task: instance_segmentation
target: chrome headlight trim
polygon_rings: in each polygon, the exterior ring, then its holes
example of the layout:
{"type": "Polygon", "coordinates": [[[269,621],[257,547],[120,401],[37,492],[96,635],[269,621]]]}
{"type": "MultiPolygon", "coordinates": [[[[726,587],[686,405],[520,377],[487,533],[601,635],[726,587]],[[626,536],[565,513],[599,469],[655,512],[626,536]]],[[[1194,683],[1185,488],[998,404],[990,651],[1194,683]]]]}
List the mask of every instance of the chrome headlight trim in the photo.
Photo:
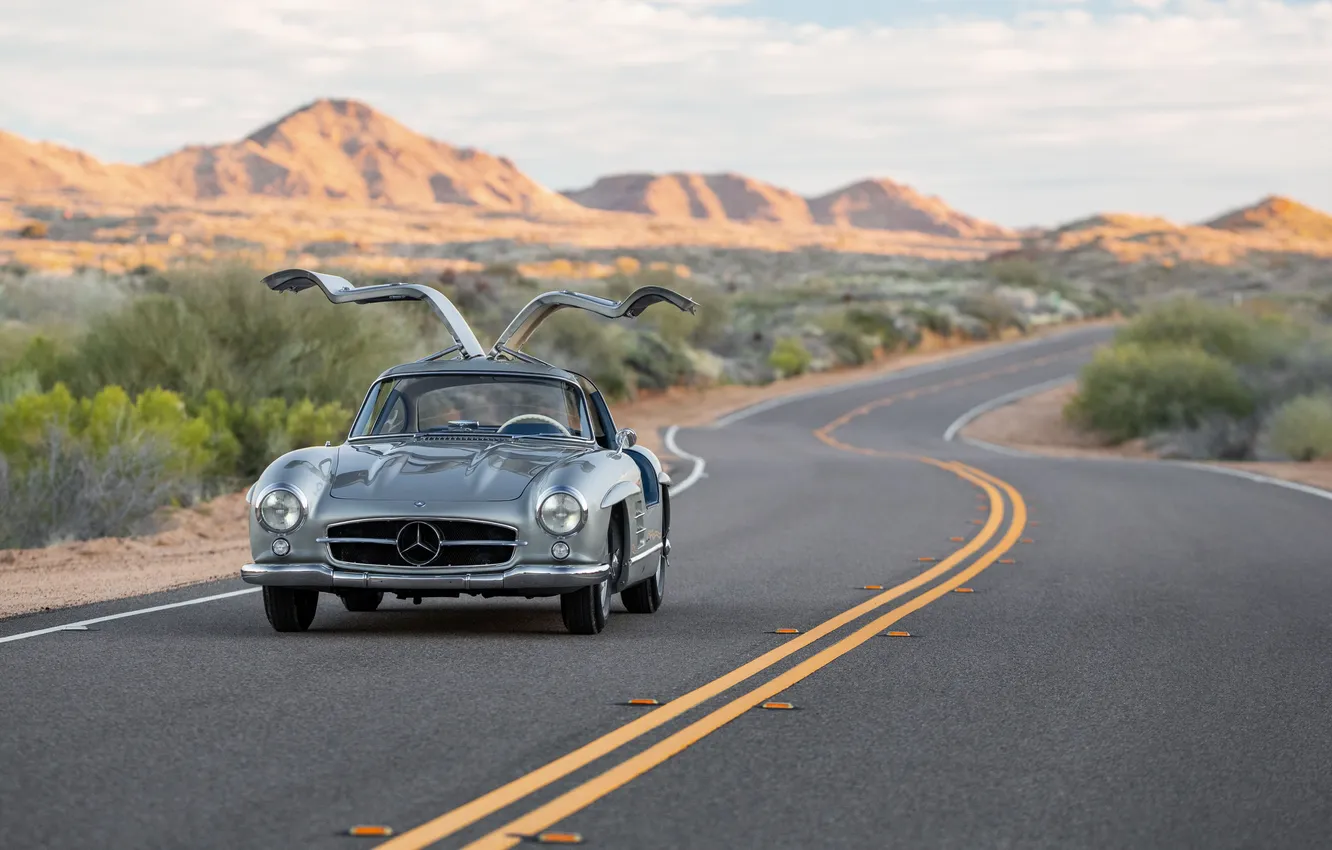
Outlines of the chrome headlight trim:
{"type": "Polygon", "coordinates": [[[284,535],[292,533],[301,527],[309,516],[308,500],[302,491],[294,485],[283,483],[276,483],[267,486],[258,494],[253,503],[253,510],[254,516],[259,525],[267,531],[274,534],[284,535]],[[300,506],[300,516],[295,525],[288,529],[279,530],[271,527],[265,522],[262,513],[262,507],[266,498],[272,493],[279,490],[288,492],[295,496],[300,506]]]}
{"type": "Polygon", "coordinates": [[[563,485],[558,485],[543,492],[537,502],[536,515],[536,521],[542,529],[553,536],[560,538],[568,537],[578,533],[586,524],[589,514],[588,502],[580,491],[571,487],[563,485]],[[542,519],[542,509],[547,501],[552,497],[561,494],[571,496],[577,503],[580,509],[580,517],[578,523],[571,530],[563,532],[556,531],[547,527],[542,519]]]}

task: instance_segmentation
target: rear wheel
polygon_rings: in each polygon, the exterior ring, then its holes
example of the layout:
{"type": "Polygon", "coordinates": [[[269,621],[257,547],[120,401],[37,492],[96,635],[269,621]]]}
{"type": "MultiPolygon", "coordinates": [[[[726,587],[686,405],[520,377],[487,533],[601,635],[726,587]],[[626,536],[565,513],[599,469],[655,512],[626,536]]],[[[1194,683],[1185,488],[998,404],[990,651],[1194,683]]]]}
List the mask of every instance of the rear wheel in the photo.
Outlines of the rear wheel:
{"type": "Polygon", "coordinates": [[[282,587],[264,586],[263,590],[264,610],[271,625],[277,632],[295,632],[307,630],[314,619],[318,603],[319,591],[303,590],[282,587]]]}
{"type": "Polygon", "coordinates": [[[598,584],[561,595],[561,611],[564,624],[569,632],[575,634],[598,634],[604,627],[610,615],[612,593],[611,588],[614,582],[618,580],[623,562],[623,526],[619,511],[612,516],[608,533],[608,562],[611,567],[607,578],[598,584]]]}
{"type": "Polygon", "coordinates": [[[350,590],[339,593],[345,609],[350,612],[373,612],[379,607],[384,596],[383,592],[366,590],[350,590]]]}

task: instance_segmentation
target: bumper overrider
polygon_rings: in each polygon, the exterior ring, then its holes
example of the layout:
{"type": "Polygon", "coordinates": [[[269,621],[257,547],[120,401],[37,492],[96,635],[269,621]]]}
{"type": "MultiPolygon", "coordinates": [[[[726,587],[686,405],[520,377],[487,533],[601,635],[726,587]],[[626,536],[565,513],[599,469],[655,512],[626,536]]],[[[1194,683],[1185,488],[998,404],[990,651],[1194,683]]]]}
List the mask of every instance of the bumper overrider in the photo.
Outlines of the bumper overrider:
{"type": "Polygon", "coordinates": [[[363,589],[409,594],[413,591],[436,591],[472,593],[496,591],[566,592],[599,583],[610,574],[609,564],[520,565],[497,571],[439,574],[367,572],[319,563],[245,564],[241,569],[241,579],[250,584],[328,591],[363,589]]]}

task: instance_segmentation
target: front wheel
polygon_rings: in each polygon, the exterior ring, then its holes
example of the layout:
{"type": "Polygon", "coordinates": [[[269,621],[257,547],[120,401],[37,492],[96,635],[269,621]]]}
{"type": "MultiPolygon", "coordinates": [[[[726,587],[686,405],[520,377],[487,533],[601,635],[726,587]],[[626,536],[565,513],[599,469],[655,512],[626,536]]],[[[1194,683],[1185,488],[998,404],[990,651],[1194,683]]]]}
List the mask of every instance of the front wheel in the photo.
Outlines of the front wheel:
{"type": "Polygon", "coordinates": [[[279,632],[296,632],[308,630],[315,616],[318,603],[319,592],[312,590],[301,590],[283,587],[263,586],[264,609],[268,620],[273,628],[279,632]]]}
{"type": "Polygon", "coordinates": [[[612,584],[619,578],[623,561],[623,528],[621,516],[618,510],[612,515],[608,532],[608,561],[610,568],[607,578],[598,584],[561,595],[561,611],[564,624],[570,633],[588,635],[601,633],[611,613],[612,584]]]}

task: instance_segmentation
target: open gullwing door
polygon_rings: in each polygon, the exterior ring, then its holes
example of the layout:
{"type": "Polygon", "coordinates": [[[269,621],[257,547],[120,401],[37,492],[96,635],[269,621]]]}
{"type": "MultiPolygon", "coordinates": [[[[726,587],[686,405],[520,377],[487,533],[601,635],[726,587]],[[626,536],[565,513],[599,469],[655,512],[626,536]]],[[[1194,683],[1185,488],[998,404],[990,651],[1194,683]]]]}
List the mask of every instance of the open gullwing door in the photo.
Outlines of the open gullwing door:
{"type": "Polygon", "coordinates": [[[299,292],[316,286],[321,289],[330,301],[337,304],[360,303],[365,304],[407,300],[426,301],[442,321],[455,342],[455,349],[461,351],[465,358],[485,357],[485,352],[471,328],[456,307],[440,292],[424,285],[407,283],[395,283],[358,287],[341,277],[299,269],[288,269],[265,276],[262,281],[272,290],[278,292],[299,292]]]}
{"type": "Polygon", "coordinates": [[[553,291],[537,296],[521,310],[497,339],[490,353],[492,357],[502,353],[520,351],[540,324],[557,311],[566,308],[579,308],[607,318],[637,317],[647,308],[658,303],[668,303],[685,312],[696,313],[698,304],[691,299],[665,287],[644,285],[619,302],[595,296],[568,291],[553,291]]]}

